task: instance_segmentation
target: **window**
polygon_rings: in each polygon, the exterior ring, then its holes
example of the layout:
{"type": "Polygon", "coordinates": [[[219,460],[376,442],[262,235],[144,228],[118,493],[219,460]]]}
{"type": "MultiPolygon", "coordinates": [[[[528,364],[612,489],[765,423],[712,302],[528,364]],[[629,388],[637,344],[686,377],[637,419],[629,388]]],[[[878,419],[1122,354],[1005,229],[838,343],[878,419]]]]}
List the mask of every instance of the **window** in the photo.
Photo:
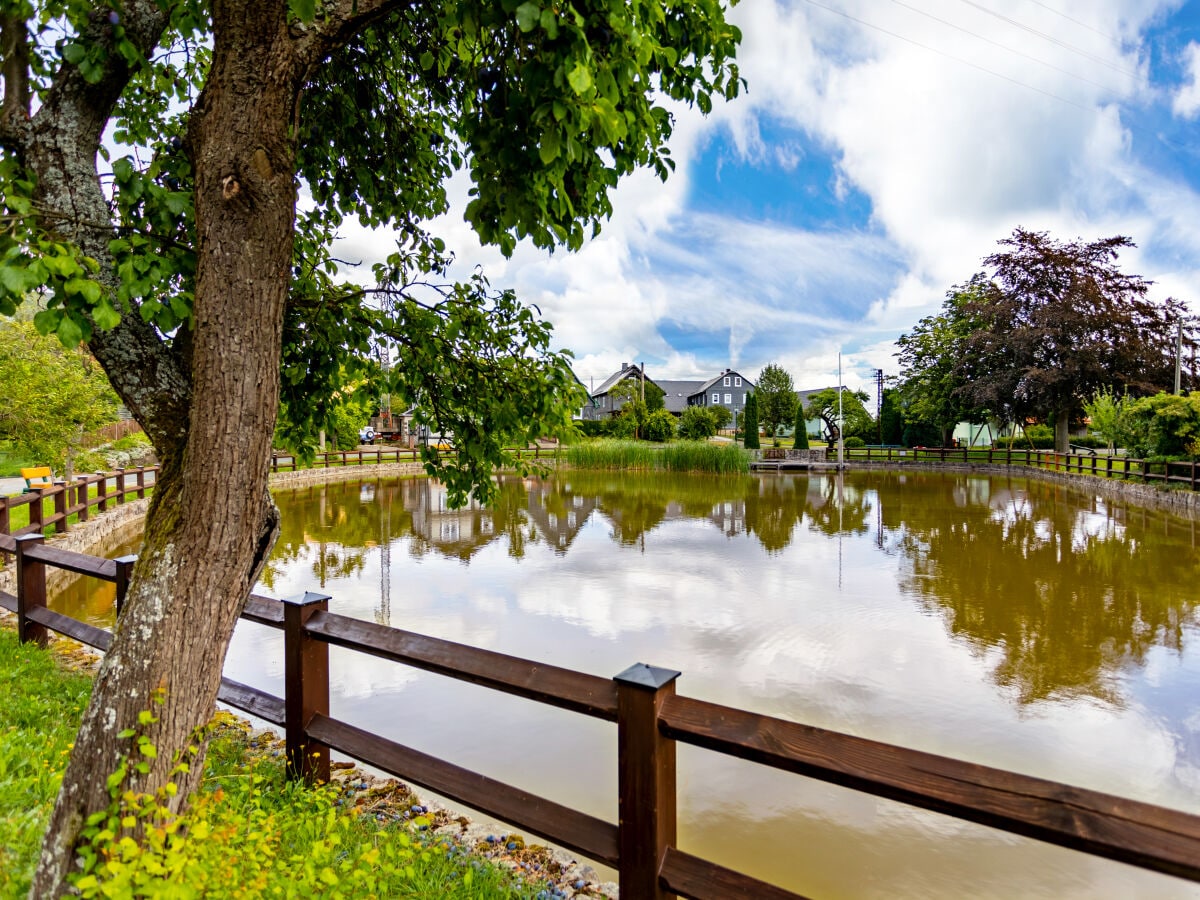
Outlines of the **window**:
{"type": "Polygon", "coordinates": [[[712,404],[720,404],[720,394],[714,392],[712,395],[712,404]]]}
{"type": "Polygon", "coordinates": [[[740,376],[734,376],[734,386],[742,386],[742,380],[740,376]]]}
{"type": "Polygon", "coordinates": [[[745,405],[747,397],[747,393],[743,393],[742,396],[742,401],[741,401],[743,406],[745,405]]]}
{"type": "Polygon", "coordinates": [[[726,404],[730,404],[732,395],[729,393],[725,393],[724,396],[724,401],[726,404]]]}
{"type": "Polygon", "coordinates": [[[731,380],[729,376],[725,376],[723,381],[723,385],[726,386],[730,386],[731,380]]]}

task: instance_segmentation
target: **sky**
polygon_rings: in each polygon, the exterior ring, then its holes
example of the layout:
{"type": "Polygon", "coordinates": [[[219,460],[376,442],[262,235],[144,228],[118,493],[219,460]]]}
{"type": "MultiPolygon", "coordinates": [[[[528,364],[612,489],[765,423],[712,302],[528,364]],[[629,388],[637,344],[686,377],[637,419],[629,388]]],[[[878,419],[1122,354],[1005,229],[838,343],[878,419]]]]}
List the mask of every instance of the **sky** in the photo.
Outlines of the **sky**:
{"type": "MultiPolygon", "coordinates": [[[[1151,297],[1176,297],[1200,309],[1200,0],[742,0],[730,17],[744,31],[738,61],[747,89],[734,102],[719,102],[708,116],[678,105],[671,148],[678,169],[664,185],[649,171],[630,175],[614,192],[615,215],[579,253],[547,252],[522,244],[510,259],[480,244],[461,217],[468,187],[464,177],[452,183],[453,209],[433,225],[463,266],[482,264],[494,287],[512,287],[555,325],[556,344],[574,352],[576,372],[585,384],[598,384],[625,362],[645,362],[650,378],[707,378],[731,367],[753,380],[768,362],[784,366],[799,390],[837,384],[839,352],[846,386],[872,389],[875,369],[897,375],[895,339],[940,307],[947,290],[982,269],[981,260],[1017,227],[1046,232],[1063,241],[1127,235],[1138,245],[1119,259],[1124,270],[1152,279],[1151,297]]],[[[338,256],[374,261],[393,246],[386,233],[346,232],[338,256]]]]}

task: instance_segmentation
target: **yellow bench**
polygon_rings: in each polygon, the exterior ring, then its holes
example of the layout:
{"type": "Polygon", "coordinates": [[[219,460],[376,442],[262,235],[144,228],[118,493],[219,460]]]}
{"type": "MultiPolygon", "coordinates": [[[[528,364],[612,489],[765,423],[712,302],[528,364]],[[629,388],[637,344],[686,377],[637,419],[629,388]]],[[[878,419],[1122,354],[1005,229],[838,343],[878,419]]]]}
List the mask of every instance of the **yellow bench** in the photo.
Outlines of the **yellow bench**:
{"type": "Polygon", "coordinates": [[[26,485],[24,492],[27,493],[37,489],[43,489],[53,487],[52,471],[48,466],[21,468],[20,475],[25,479],[26,485]]]}

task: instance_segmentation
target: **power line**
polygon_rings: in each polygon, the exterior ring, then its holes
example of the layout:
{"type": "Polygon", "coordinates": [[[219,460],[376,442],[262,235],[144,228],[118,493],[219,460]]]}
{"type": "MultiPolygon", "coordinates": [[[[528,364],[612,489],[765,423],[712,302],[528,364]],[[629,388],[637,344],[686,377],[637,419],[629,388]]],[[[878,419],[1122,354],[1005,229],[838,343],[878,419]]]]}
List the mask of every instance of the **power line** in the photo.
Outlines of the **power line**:
{"type": "Polygon", "coordinates": [[[911,5],[900,0],[891,0],[896,4],[947,26],[955,29],[994,46],[1032,61],[1056,71],[1102,89],[1111,91],[1116,89],[1109,86],[1055,65],[1032,55],[1011,47],[911,5]]]}
{"type": "Polygon", "coordinates": [[[1122,67],[1106,58],[1075,46],[1052,35],[1034,28],[1002,14],[989,9],[973,0],[960,0],[964,3],[998,19],[1066,49],[1079,55],[1092,60],[1117,72],[1136,78],[1138,73],[1122,67]]]}
{"type": "Polygon", "coordinates": [[[806,0],[809,4],[843,17],[864,26],[881,32],[921,48],[1024,88],[1030,90],[1086,112],[1092,111],[1087,107],[1053,93],[1007,76],[988,68],[951,54],[871,23],[838,9],[823,4],[814,0],[806,0]]]}
{"type": "Polygon", "coordinates": [[[1072,17],[1062,12],[1039,0],[1029,0],[1034,4],[1045,9],[1054,14],[1071,22],[1089,30],[1109,40],[1119,44],[1121,42],[1119,38],[1096,28],[1087,23],[1072,17]]]}

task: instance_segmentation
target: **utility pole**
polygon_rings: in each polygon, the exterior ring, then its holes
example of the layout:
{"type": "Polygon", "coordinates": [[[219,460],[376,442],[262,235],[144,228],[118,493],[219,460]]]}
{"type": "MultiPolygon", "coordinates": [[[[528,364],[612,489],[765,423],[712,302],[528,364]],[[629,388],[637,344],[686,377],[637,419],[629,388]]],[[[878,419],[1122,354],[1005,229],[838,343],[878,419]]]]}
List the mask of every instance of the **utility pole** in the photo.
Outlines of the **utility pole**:
{"type": "Polygon", "coordinates": [[[1177,318],[1177,325],[1175,365],[1174,393],[1177,395],[1181,394],[1181,367],[1182,345],[1182,320],[1177,318]]]}
{"type": "Polygon", "coordinates": [[[838,432],[837,465],[840,472],[844,464],[844,422],[842,392],[843,392],[842,355],[839,350],[838,357],[838,432]]]}
{"type": "Polygon", "coordinates": [[[883,445],[882,430],[882,407],[884,384],[884,373],[882,369],[876,369],[876,375],[877,397],[877,416],[878,444],[883,445]]]}

